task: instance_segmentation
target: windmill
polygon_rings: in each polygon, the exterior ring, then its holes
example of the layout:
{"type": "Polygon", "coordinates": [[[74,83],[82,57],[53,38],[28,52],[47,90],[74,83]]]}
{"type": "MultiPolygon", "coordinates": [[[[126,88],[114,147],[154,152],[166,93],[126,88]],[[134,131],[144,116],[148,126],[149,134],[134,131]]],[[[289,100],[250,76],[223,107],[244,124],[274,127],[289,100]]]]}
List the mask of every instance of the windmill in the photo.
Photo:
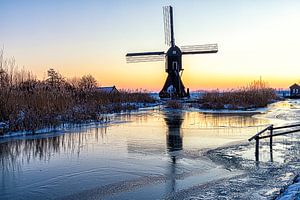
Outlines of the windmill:
{"type": "Polygon", "coordinates": [[[186,91],[181,78],[183,70],[182,65],[182,55],[197,54],[218,53],[218,48],[217,44],[193,45],[183,46],[180,48],[175,45],[174,31],[173,20],[173,10],[172,6],[163,6],[164,25],[165,37],[165,43],[170,47],[166,52],[162,51],[156,52],[127,53],[126,56],[127,63],[150,62],[161,61],[165,61],[165,70],[168,76],[164,85],[162,89],[159,93],[160,98],[178,98],[189,97],[189,89],[186,91]]]}

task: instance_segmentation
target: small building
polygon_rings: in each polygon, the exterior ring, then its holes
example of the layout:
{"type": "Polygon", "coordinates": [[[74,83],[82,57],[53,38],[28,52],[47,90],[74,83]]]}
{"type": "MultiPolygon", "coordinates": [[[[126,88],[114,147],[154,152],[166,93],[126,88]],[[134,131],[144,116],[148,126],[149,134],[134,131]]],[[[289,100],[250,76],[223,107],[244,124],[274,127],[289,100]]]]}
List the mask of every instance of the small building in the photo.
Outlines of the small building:
{"type": "Polygon", "coordinates": [[[299,85],[295,83],[295,85],[294,83],[291,87],[290,85],[290,97],[299,97],[300,99],[300,85],[299,85]]]}
{"type": "Polygon", "coordinates": [[[119,93],[119,92],[115,86],[110,86],[112,87],[97,87],[96,89],[97,91],[106,93],[110,94],[115,93],[119,93]]]}

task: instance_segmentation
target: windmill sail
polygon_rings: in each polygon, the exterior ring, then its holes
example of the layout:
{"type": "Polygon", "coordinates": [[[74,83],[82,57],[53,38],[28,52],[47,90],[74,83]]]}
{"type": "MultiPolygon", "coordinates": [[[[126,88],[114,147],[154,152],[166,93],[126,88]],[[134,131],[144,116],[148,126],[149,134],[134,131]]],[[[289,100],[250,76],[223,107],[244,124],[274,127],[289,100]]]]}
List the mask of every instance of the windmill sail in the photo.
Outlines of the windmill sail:
{"type": "Polygon", "coordinates": [[[173,8],[170,6],[164,6],[163,9],[164,22],[165,40],[165,44],[169,46],[174,46],[175,44],[174,36],[173,19],[173,8]]]}
{"type": "Polygon", "coordinates": [[[169,24],[170,19],[169,19],[170,17],[169,8],[168,6],[164,6],[163,8],[163,12],[164,26],[165,40],[165,44],[169,46],[171,45],[170,42],[170,22],[169,24]]]}
{"type": "Polygon", "coordinates": [[[182,46],[181,48],[182,54],[202,54],[213,53],[217,53],[218,51],[218,45],[216,44],[206,44],[204,45],[190,45],[182,46]]]}
{"type": "Polygon", "coordinates": [[[126,59],[127,63],[131,63],[146,62],[164,61],[165,57],[165,53],[162,51],[160,52],[148,52],[134,53],[130,53],[126,54],[126,59]]]}

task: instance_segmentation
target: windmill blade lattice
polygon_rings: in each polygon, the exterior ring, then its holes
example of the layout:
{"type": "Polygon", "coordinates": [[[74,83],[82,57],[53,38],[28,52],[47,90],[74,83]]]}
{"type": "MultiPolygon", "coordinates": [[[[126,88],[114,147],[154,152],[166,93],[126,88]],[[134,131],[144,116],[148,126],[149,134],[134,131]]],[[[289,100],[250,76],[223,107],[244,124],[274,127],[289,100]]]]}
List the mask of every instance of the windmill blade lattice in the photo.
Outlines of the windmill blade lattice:
{"type": "Polygon", "coordinates": [[[164,6],[163,9],[164,26],[165,40],[165,44],[169,46],[171,46],[171,27],[170,10],[170,6],[164,6]]]}
{"type": "Polygon", "coordinates": [[[183,54],[198,54],[213,53],[217,53],[218,51],[218,45],[216,44],[206,44],[202,45],[189,45],[183,46],[181,47],[182,53],[183,54]]]}
{"type": "Polygon", "coordinates": [[[145,62],[149,62],[164,61],[165,57],[165,53],[163,52],[145,52],[141,53],[129,53],[126,55],[126,59],[127,63],[132,63],[145,62]]]}

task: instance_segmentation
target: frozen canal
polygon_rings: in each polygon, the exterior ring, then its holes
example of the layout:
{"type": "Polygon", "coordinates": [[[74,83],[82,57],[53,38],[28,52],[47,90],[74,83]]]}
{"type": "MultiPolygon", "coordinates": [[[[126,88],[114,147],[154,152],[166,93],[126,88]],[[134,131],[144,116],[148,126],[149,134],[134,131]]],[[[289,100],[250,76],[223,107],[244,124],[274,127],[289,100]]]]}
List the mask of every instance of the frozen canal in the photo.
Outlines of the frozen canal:
{"type": "Polygon", "coordinates": [[[223,114],[203,114],[196,111],[174,111],[163,109],[157,109],[141,111],[133,114],[119,114],[111,117],[114,122],[108,125],[93,125],[72,129],[66,133],[59,132],[40,135],[6,139],[0,139],[0,199],[172,199],[268,199],[276,197],[285,186],[291,184],[300,167],[299,159],[300,149],[300,133],[276,138],[274,142],[273,162],[270,162],[270,153],[268,148],[267,141],[262,141],[260,158],[261,162],[258,166],[254,161],[254,143],[248,143],[247,139],[270,123],[279,124],[293,123],[300,120],[300,102],[294,100],[275,103],[267,113],[253,115],[223,114]]]}

